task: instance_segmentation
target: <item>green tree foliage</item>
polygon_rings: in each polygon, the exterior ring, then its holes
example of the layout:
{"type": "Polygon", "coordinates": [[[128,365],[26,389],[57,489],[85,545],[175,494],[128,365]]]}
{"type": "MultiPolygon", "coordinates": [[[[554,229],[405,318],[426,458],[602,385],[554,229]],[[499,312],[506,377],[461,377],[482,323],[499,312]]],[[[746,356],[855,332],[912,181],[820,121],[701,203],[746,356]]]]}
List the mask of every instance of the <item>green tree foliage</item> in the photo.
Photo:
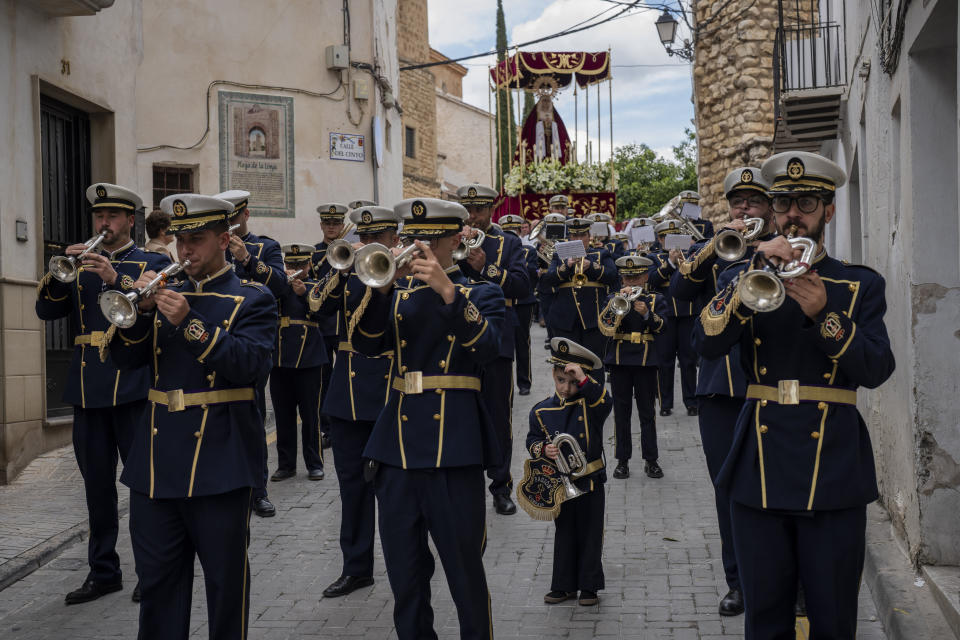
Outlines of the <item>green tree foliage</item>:
{"type": "Polygon", "coordinates": [[[670,160],[659,157],[656,152],[645,144],[632,144],[617,148],[614,153],[614,161],[618,174],[617,203],[618,219],[648,216],[656,212],[671,198],[682,190],[697,190],[697,162],[695,134],[687,128],[684,141],[672,148],[674,159],[670,160]]]}
{"type": "MultiPolygon", "coordinates": [[[[497,91],[496,102],[496,114],[498,129],[496,141],[497,145],[497,183],[496,188],[500,191],[502,184],[502,176],[506,176],[510,171],[513,154],[517,143],[515,122],[513,106],[509,90],[505,89],[497,91]]],[[[507,37],[502,0],[498,0],[497,4],[496,25],[496,45],[498,62],[502,62],[507,59],[507,37]]]]}

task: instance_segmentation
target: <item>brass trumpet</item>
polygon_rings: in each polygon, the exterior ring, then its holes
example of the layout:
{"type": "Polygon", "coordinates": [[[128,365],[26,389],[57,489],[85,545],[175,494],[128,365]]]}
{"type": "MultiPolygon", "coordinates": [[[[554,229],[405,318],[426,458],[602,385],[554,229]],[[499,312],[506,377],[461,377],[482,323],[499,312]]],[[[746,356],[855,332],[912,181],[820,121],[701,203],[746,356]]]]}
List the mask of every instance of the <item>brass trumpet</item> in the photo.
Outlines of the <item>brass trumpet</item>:
{"type": "Polygon", "coordinates": [[[239,224],[233,224],[235,225],[230,225],[228,231],[231,234],[235,234],[233,233],[241,227],[241,225],[239,224]]]}
{"type": "Polygon", "coordinates": [[[765,221],[760,218],[745,218],[744,222],[748,228],[744,234],[732,229],[724,229],[716,234],[715,250],[718,257],[729,262],[735,262],[741,259],[746,253],[748,244],[760,236],[765,225],[765,221]]]}
{"type": "Polygon", "coordinates": [[[99,306],[104,316],[111,324],[124,329],[134,326],[138,313],[138,302],[153,294],[156,290],[164,287],[171,277],[175,276],[189,265],[191,261],[187,260],[182,263],[174,263],[166,267],[142,288],[126,293],[114,290],[108,290],[100,295],[99,306]]]}
{"type": "Polygon", "coordinates": [[[738,288],[741,302],[749,308],[757,312],[768,312],[778,309],[785,301],[785,289],[782,280],[800,276],[810,268],[816,248],[816,242],[808,237],[794,238],[796,227],[791,227],[787,238],[792,248],[801,248],[803,252],[801,258],[776,266],[768,263],[761,268],[748,271],[742,276],[738,288]]]}
{"type": "Polygon", "coordinates": [[[326,251],[326,258],[331,267],[338,270],[344,270],[348,269],[354,264],[356,251],[350,242],[338,237],[329,244],[326,251]]]}
{"type": "Polygon", "coordinates": [[[586,456],[572,434],[556,432],[549,442],[561,450],[555,461],[556,465],[560,472],[564,486],[566,500],[582,496],[583,492],[571,481],[585,475],[587,464],[586,456]],[[561,447],[566,444],[570,450],[570,454],[565,454],[561,447]]]}
{"type": "Polygon", "coordinates": [[[355,252],[353,264],[357,276],[365,285],[376,288],[382,287],[392,283],[395,279],[396,271],[415,257],[420,251],[416,244],[412,242],[396,256],[387,247],[379,243],[372,243],[364,246],[355,252]]]}
{"type": "Polygon", "coordinates": [[[59,281],[65,283],[70,283],[76,280],[81,264],[82,258],[87,254],[95,250],[103,241],[106,235],[106,231],[102,231],[99,235],[88,240],[85,244],[86,248],[81,253],[74,256],[53,256],[48,263],[48,271],[59,281]]]}
{"type": "Polygon", "coordinates": [[[294,279],[301,275],[305,272],[305,269],[301,269],[291,274],[287,274],[287,281],[288,283],[294,279]]]}
{"type": "Polygon", "coordinates": [[[669,220],[673,220],[679,223],[682,230],[687,234],[692,236],[695,241],[701,241],[705,239],[703,235],[689,219],[683,217],[680,213],[680,209],[682,202],[679,196],[676,196],[663,206],[659,212],[649,217],[657,224],[669,220]]]}
{"type": "Polygon", "coordinates": [[[471,250],[481,247],[486,237],[485,233],[479,229],[475,229],[475,233],[471,238],[463,239],[462,237],[460,244],[456,247],[452,253],[452,257],[456,261],[464,260],[468,257],[471,250]]]}
{"type": "Polygon", "coordinates": [[[615,295],[610,302],[611,310],[618,316],[625,316],[631,311],[633,303],[639,298],[646,293],[645,287],[641,286],[632,287],[631,292],[625,295],[619,294],[615,295]]]}
{"type": "Polygon", "coordinates": [[[575,288],[580,288],[585,285],[588,279],[584,272],[584,264],[585,258],[581,257],[578,262],[572,277],[572,282],[575,288]]]}

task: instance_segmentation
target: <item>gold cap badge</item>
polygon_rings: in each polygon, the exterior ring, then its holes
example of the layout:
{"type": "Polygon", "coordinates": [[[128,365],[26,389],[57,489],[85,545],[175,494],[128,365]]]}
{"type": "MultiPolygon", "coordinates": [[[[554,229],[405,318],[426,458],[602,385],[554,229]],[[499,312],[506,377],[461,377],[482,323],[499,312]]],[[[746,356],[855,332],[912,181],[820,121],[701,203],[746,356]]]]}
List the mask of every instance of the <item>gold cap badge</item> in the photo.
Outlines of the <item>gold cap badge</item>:
{"type": "Polygon", "coordinates": [[[176,218],[177,217],[183,217],[187,212],[187,208],[185,204],[182,200],[176,200],[173,204],[172,210],[176,218]]]}
{"type": "Polygon", "coordinates": [[[788,162],[787,169],[787,175],[793,180],[799,180],[805,176],[805,167],[802,161],[798,158],[793,158],[788,162]]]}
{"type": "Polygon", "coordinates": [[[107,192],[104,186],[100,185],[99,184],[96,188],[96,194],[98,198],[104,198],[107,196],[107,192]]]}

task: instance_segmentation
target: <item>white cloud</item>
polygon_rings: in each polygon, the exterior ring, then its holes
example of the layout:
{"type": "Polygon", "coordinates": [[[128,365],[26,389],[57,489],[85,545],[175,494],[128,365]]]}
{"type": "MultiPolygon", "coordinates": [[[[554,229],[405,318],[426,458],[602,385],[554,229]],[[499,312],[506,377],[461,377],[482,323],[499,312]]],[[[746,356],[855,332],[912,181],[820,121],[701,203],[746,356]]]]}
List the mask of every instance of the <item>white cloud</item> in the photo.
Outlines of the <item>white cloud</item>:
{"type": "MultiPolygon", "coordinates": [[[[527,47],[522,51],[601,51],[610,48],[613,65],[614,141],[617,146],[632,142],[645,143],[670,157],[669,148],[683,140],[683,131],[693,116],[690,69],[679,60],[668,56],[658,38],[654,24],[659,14],[655,11],[639,11],[594,28],[527,47]],[[655,65],[651,66],[621,66],[617,65],[655,65]]],[[[452,58],[492,49],[495,43],[495,2],[491,0],[436,0],[430,4],[430,44],[452,58]]],[[[607,9],[606,17],[615,14],[620,8],[601,0],[511,0],[505,6],[510,43],[522,42],[560,31],[607,9]]],[[[470,69],[463,83],[464,101],[484,109],[490,105],[487,68],[495,62],[495,55],[463,62],[470,69]]],[[[561,91],[557,101],[557,107],[573,138],[574,122],[574,100],[572,87],[561,91]]],[[[604,83],[601,87],[601,133],[604,158],[608,152],[609,141],[608,116],[608,88],[604,83]]],[[[596,140],[596,86],[590,88],[590,138],[596,140]]],[[[579,95],[579,128],[583,134],[584,95],[579,95]]],[[[585,138],[581,135],[581,149],[585,148],[585,138]]]]}

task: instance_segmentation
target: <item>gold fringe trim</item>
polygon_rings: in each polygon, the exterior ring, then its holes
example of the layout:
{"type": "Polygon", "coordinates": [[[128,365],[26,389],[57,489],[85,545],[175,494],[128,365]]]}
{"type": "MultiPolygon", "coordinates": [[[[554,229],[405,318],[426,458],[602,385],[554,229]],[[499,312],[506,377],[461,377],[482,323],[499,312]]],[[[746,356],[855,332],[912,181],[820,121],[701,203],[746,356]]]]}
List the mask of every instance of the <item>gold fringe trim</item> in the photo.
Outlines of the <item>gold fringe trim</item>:
{"type": "Polygon", "coordinates": [[[347,329],[347,341],[351,343],[353,333],[356,328],[372,297],[372,289],[368,286],[365,292],[358,307],[352,312],[347,329]]]}
{"type": "MultiPolygon", "coordinates": [[[[517,485],[516,490],[517,502],[520,506],[532,519],[542,521],[553,521],[558,517],[562,504],[562,500],[557,502],[557,506],[552,509],[544,509],[536,506],[527,500],[521,489],[521,484],[517,485]]],[[[564,488],[560,485],[561,492],[564,488]]]]}
{"type": "Polygon", "coordinates": [[[332,291],[339,283],[340,272],[332,268],[324,280],[317,283],[312,289],[308,299],[308,304],[311,311],[315,313],[318,311],[332,291]],[[314,295],[314,292],[319,290],[318,294],[314,295]]]}
{"type": "Polygon", "coordinates": [[[700,316],[700,320],[706,336],[715,336],[721,334],[726,328],[729,323],[730,315],[740,306],[740,300],[739,291],[735,290],[729,300],[724,303],[723,313],[716,315],[711,311],[718,300],[724,300],[728,290],[724,290],[712,299],[702,310],[700,316]]]}
{"type": "Polygon", "coordinates": [[[105,363],[107,360],[109,352],[109,345],[117,330],[116,325],[111,324],[105,332],[103,340],[98,348],[99,356],[101,363],[105,363]]]}
{"type": "Polygon", "coordinates": [[[693,256],[689,259],[681,259],[678,269],[682,275],[687,276],[699,268],[701,264],[709,258],[715,256],[715,248],[716,236],[715,236],[693,256]]]}
{"type": "Polygon", "coordinates": [[[607,303],[599,317],[598,327],[603,335],[607,337],[613,337],[617,332],[624,316],[619,316],[612,312],[610,303],[607,303]],[[612,315],[614,322],[611,327],[605,320],[608,315],[612,315]]]}

